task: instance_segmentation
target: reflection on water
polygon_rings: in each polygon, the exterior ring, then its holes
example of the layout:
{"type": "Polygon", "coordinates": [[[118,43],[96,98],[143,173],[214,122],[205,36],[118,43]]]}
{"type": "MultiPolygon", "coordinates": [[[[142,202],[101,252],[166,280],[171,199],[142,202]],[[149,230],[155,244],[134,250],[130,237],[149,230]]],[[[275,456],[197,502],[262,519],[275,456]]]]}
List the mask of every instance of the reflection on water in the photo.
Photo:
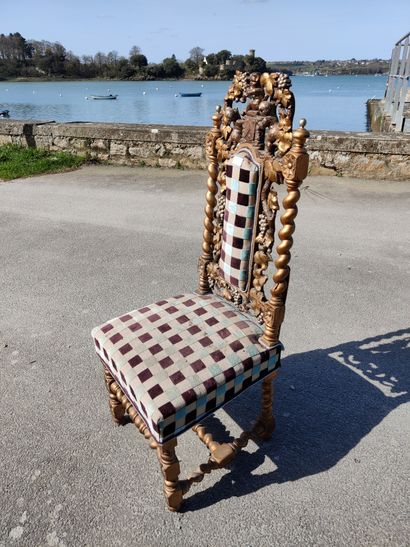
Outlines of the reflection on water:
{"type": "MultiPolygon", "coordinates": [[[[64,121],[88,121],[183,125],[211,125],[211,117],[217,104],[222,102],[230,82],[173,81],[169,82],[77,81],[73,82],[0,82],[0,109],[8,109],[12,119],[30,119],[64,121]],[[109,93],[118,94],[118,100],[96,101],[85,98],[94,94],[104,95],[109,93]],[[200,98],[183,98],[175,95],[180,92],[203,92],[200,98]]],[[[292,77],[293,87],[296,98],[296,117],[307,117],[309,128],[322,129],[366,131],[365,111],[365,101],[370,98],[379,98],[383,97],[386,81],[385,77],[363,76],[334,76],[332,77],[292,77]]]]}

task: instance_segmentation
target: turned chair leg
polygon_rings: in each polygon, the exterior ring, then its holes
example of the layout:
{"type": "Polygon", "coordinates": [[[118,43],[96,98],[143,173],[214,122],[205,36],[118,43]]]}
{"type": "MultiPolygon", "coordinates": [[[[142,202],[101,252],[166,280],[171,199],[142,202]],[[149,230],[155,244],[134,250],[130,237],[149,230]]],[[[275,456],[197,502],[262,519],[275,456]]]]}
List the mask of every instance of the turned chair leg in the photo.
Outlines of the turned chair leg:
{"type": "Polygon", "coordinates": [[[110,409],[114,422],[118,425],[123,425],[124,421],[125,409],[123,405],[118,399],[116,395],[112,389],[113,384],[115,384],[115,380],[105,367],[103,367],[104,373],[104,377],[108,393],[109,393],[109,403],[110,409]]]}
{"type": "Polygon", "coordinates": [[[254,427],[254,431],[261,439],[266,440],[270,439],[275,428],[275,419],[273,413],[273,379],[278,375],[275,372],[265,378],[262,383],[262,398],[261,411],[254,427]]]}
{"type": "Polygon", "coordinates": [[[258,437],[263,440],[267,440],[271,437],[275,427],[275,420],[273,414],[273,380],[277,374],[276,370],[262,381],[262,400],[261,411],[257,420],[251,431],[243,432],[239,438],[230,443],[219,444],[213,441],[212,435],[206,433],[204,427],[198,423],[193,429],[211,452],[210,458],[207,464],[203,464],[185,481],[179,481],[180,467],[175,451],[177,444],[177,439],[173,439],[162,445],[158,445],[156,441],[152,438],[146,425],[124,395],[109,371],[104,366],[104,377],[109,396],[109,402],[111,413],[116,424],[120,425],[124,423],[125,411],[129,414],[130,418],[145,437],[150,440],[150,447],[156,450],[164,480],[164,492],[169,511],[179,511],[183,501],[183,494],[188,492],[192,484],[201,481],[205,474],[209,473],[214,469],[225,467],[241,449],[247,445],[250,438],[258,437]]]}
{"type": "Polygon", "coordinates": [[[175,453],[175,448],[177,445],[177,439],[172,439],[172,440],[162,445],[157,445],[157,454],[158,458],[164,478],[164,492],[168,506],[170,511],[178,511],[182,503],[183,497],[182,487],[179,481],[180,467],[179,462],[175,453]]]}

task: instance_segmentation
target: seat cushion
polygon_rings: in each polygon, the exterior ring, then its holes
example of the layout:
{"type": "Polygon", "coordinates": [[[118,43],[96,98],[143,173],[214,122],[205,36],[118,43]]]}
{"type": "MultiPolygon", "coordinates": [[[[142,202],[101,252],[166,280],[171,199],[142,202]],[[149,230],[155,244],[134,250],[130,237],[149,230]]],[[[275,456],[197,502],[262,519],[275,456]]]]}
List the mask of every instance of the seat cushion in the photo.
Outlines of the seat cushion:
{"type": "Polygon", "coordinates": [[[130,312],[93,329],[92,335],[94,339],[96,351],[131,403],[146,423],[156,441],[161,444],[178,435],[251,385],[279,367],[281,344],[268,349],[257,342],[262,333],[261,326],[239,311],[226,301],[214,295],[185,294],[163,300],[130,312]]]}

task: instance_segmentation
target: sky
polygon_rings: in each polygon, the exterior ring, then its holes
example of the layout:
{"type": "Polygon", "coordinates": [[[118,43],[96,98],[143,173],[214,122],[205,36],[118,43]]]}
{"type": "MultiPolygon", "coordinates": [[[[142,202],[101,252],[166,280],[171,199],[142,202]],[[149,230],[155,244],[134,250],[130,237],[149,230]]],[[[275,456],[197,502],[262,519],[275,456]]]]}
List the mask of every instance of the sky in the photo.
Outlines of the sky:
{"type": "Polygon", "coordinates": [[[190,49],[199,46],[209,53],[227,49],[236,54],[245,54],[252,48],[267,61],[292,60],[390,58],[393,44],[410,30],[410,0],[230,0],[16,0],[1,0],[0,34],[19,32],[27,39],[57,41],[77,55],[93,55],[98,51],[106,53],[113,50],[127,57],[132,46],[139,46],[150,62],[158,62],[174,53],[179,61],[188,58],[190,49]]]}

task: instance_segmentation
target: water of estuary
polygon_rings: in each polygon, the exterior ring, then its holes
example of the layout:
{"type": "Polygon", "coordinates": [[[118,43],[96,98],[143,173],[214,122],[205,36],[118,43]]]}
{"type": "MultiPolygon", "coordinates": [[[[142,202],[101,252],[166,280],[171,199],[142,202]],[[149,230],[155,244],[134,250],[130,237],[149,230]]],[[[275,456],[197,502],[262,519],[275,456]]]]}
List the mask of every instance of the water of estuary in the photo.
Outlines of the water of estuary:
{"type": "MultiPolygon", "coordinates": [[[[230,83],[222,81],[157,81],[145,82],[123,81],[88,81],[50,82],[0,82],[0,110],[9,109],[11,119],[25,119],[64,122],[86,121],[91,122],[118,122],[125,123],[209,126],[216,105],[221,103],[230,83]],[[90,95],[118,94],[117,100],[89,100],[90,95]],[[187,98],[178,96],[180,92],[202,92],[200,97],[187,98]]],[[[366,101],[371,98],[383,98],[387,78],[383,76],[342,76],[316,77],[293,76],[292,80],[296,103],[296,118],[305,117],[308,121],[308,128],[315,129],[353,131],[366,131],[366,101]]]]}

